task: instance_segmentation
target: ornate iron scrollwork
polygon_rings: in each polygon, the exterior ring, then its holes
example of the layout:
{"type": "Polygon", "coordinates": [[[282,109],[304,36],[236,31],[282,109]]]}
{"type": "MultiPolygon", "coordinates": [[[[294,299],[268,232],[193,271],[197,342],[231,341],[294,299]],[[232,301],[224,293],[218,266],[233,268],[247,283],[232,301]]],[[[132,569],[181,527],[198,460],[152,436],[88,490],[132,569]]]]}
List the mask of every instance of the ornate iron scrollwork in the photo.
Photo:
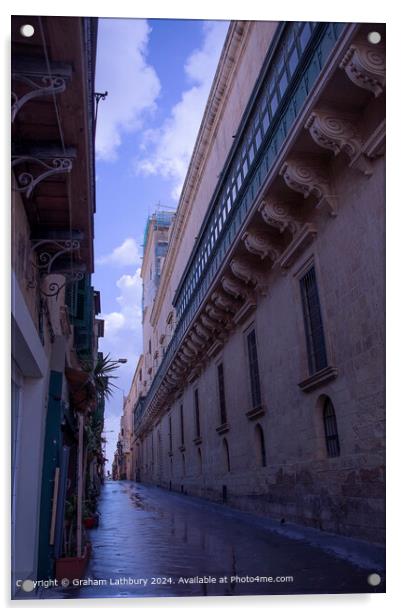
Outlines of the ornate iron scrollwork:
{"type": "Polygon", "coordinates": [[[60,76],[54,75],[47,75],[29,76],[19,73],[12,73],[12,80],[21,82],[30,87],[31,89],[19,98],[15,91],[11,92],[12,100],[11,118],[13,123],[18,113],[25,104],[29,101],[36,98],[42,97],[64,92],[66,88],[66,80],[60,76]]]}
{"type": "Polygon", "coordinates": [[[56,240],[54,239],[40,239],[33,242],[31,247],[32,253],[36,253],[36,258],[31,258],[32,274],[28,282],[28,287],[33,288],[39,286],[40,293],[47,297],[57,297],[58,293],[64,288],[67,283],[82,280],[84,276],[84,272],[74,267],[66,270],[57,269],[55,264],[62,255],[67,254],[80,249],[80,241],[75,239],[56,240]],[[64,283],[53,280],[44,285],[44,280],[49,276],[58,274],[64,276],[64,283]],[[41,250],[41,247],[49,246],[47,250],[41,250]]]}
{"type": "Polygon", "coordinates": [[[34,189],[38,184],[46,178],[57,174],[66,173],[70,173],[72,169],[72,160],[68,158],[57,157],[52,160],[50,164],[39,158],[31,156],[17,156],[12,158],[12,168],[24,163],[33,163],[41,166],[45,169],[41,174],[35,177],[32,173],[26,171],[17,175],[17,187],[14,189],[19,192],[24,192],[27,198],[31,196],[34,189]]]}

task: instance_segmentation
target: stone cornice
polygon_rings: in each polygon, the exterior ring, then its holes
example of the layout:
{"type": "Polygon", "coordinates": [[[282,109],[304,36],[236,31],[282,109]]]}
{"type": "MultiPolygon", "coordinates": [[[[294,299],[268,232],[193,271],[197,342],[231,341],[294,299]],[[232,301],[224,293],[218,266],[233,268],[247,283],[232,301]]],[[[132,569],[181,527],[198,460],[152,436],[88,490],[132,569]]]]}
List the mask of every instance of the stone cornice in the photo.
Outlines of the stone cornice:
{"type": "Polygon", "coordinates": [[[191,211],[191,207],[198,189],[200,181],[203,175],[203,170],[213,143],[213,135],[222,115],[228,95],[229,95],[233,79],[233,68],[237,66],[251,27],[251,22],[243,21],[233,21],[230,25],[224,46],[209,96],[183,187],[171,234],[168,251],[166,255],[159,287],[154,302],[150,318],[150,322],[153,327],[158,320],[175,264],[177,255],[183,235],[182,231],[185,227],[191,211]]]}

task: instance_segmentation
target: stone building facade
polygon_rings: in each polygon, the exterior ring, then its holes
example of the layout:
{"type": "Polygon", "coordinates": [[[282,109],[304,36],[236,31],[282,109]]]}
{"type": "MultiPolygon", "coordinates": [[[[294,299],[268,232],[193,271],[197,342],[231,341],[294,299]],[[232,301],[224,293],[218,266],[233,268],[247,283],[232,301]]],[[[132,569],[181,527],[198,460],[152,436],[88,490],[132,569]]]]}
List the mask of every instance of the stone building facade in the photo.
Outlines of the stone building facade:
{"type": "MultiPolygon", "coordinates": [[[[139,389],[139,369],[132,383],[136,392],[126,412],[132,414],[132,478],[277,518],[376,542],[384,542],[384,258],[385,28],[380,24],[231,22],[169,238],[160,280],[144,323],[157,363],[139,389]],[[370,43],[372,30],[382,34],[380,43],[370,43]]],[[[145,258],[142,274],[146,297],[148,272],[145,258]]],[[[147,341],[141,361],[146,364],[147,341]]]]}

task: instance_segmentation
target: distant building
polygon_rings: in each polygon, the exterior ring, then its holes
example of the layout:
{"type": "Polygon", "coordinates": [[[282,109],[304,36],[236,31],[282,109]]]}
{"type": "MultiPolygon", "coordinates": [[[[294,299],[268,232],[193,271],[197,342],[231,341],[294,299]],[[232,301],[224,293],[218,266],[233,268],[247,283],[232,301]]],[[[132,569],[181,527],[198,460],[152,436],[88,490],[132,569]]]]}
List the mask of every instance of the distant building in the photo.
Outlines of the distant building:
{"type": "Polygon", "coordinates": [[[382,24],[231,22],[174,220],[167,231],[168,244],[157,285],[150,286],[155,272],[153,235],[147,235],[141,276],[144,282],[144,349],[133,383],[132,416],[132,478],[286,520],[377,542],[384,540],[384,250],[385,32],[382,24]],[[383,39],[375,46],[367,37],[373,27],[383,39]]]}
{"type": "Polygon", "coordinates": [[[172,311],[169,327],[160,329],[160,334],[154,325],[153,312],[154,303],[156,298],[170,238],[170,232],[176,213],[158,207],[155,211],[147,220],[144,235],[144,253],[141,271],[143,283],[142,312],[143,340],[143,353],[139,359],[128,396],[124,400],[124,404],[119,441],[121,445],[121,457],[118,449],[115,456],[117,473],[121,479],[123,478],[132,479],[136,477],[138,456],[134,455],[135,442],[133,424],[134,418],[133,411],[136,404],[140,401],[147,391],[152,380],[158,369],[171,338],[174,327],[173,314],[172,311]]]}

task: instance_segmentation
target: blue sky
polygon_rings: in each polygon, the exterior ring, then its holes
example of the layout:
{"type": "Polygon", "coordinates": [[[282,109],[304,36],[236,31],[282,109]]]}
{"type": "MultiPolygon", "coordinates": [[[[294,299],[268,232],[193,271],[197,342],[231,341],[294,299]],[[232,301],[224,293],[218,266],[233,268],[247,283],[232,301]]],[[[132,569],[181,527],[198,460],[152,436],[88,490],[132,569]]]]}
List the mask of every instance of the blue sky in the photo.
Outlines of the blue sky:
{"type": "Polygon", "coordinates": [[[102,316],[105,320],[105,338],[101,341],[100,349],[115,358],[126,357],[129,362],[119,368],[119,388],[106,409],[105,429],[108,433],[107,455],[111,464],[122,411],[123,390],[128,393],[135,366],[142,349],[141,318],[141,285],[140,272],[143,235],[147,216],[153,212],[158,203],[173,209],[177,206],[182,186],[229,23],[220,21],[110,19],[99,19],[96,77],[96,91],[108,91],[108,97],[99,104],[96,144],[96,166],[97,210],[95,218],[95,272],[92,283],[101,293],[102,316]]]}

